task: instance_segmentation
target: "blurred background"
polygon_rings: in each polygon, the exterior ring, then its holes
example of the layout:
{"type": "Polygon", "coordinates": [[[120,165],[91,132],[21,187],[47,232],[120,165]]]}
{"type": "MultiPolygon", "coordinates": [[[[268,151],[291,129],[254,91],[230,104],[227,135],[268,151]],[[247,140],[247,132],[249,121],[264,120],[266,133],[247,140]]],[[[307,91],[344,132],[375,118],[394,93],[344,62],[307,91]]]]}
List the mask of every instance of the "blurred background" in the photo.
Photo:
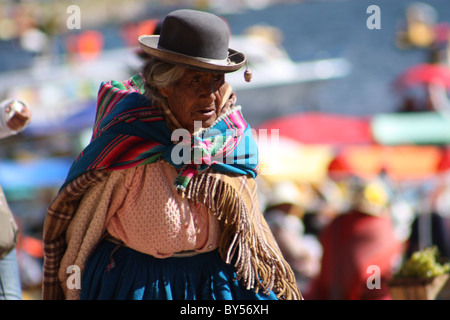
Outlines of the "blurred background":
{"type": "MultiPolygon", "coordinates": [[[[293,233],[300,236],[294,250],[300,258],[291,264],[298,264],[299,282],[306,292],[320,272],[324,246],[320,239],[321,231],[336,217],[352,207],[357,189],[382,182],[383,208],[387,208],[395,236],[403,248],[387,258],[392,261],[390,272],[415,249],[438,244],[443,257],[450,257],[448,185],[447,171],[450,167],[450,138],[448,90],[450,86],[450,52],[449,48],[450,2],[439,0],[414,1],[398,0],[197,0],[171,1],[117,0],[79,1],[27,0],[0,0],[0,99],[13,98],[24,100],[33,112],[32,121],[24,132],[0,141],[0,183],[21,228],[18,254],[25,299],[39,299],[42,257],[41,232],[47,207],[63,182],[73,160],[89,141],[95,113],[97,91],[102,81],[123,80],[138,72],[145,59],[138,47],[137,36],[157,32],[158,22],[170,11],[181,8],[204,10],[222,16],[228,23],[232,34],[230,47],[245,52],[254,77],[251,83],[244,82],[243,69],[227,76],[260,145],[261,173],[259,177],[261,210],[265,212],[281,203],[296,204],[300,228],[293,233]],[[370,5],[376,5],[379,11],[367,11],[370,5]],[[367,27],[378,21],[380,29],[367,27]],[[436,215],[438,227],[432,227],[436,215]]],[[[369,202],[381,201],[378,193],[364,194],[369,202]]]]}

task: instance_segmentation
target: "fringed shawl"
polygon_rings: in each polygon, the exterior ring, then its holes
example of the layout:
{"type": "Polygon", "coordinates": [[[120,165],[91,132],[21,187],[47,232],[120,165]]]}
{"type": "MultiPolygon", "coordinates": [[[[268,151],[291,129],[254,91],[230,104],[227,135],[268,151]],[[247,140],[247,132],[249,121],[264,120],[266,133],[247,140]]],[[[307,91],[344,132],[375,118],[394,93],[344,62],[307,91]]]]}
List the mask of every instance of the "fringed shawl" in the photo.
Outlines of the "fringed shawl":
{"type": "MultiPolygon", "coordinates": [[[[221,132],[226,132],[225,138],[231,134],[235,139],[213,139],[221,134],[205,132],[200,140],[201,156],[199,162],[178,165],[172,162],[171,151],[173,144],[168,137],[168,129],[157,110],[148,106],[148,102],[139,91],[139,79],[133,78],[126,82],[103,85],[100,90],[96,122],[91,143],[76,160],[69,173],[66,181],[49,207],[45,221],[43,238],[44,254],[43,299],[65,299],[64,279],[59,278],[61,262],[67,247],[66,232],[86,191],[109,175],[110,170],[115,170],[152,163],[162,158],[181,170],[179,178],[174,182],[183,196],[196,203],[204,204],[216,215],[223,231],[219,247],[222,258],[228,263],[236,267],[237,277],[247,289],[262,290],[266,292],[273,290],[280,299],[302,299],[301,295],[296,284],[294,275],[290,267],[284,259],[258,207],[256,184],[254,178],[257,172],[256,154],[247,148],[241,149],[238,145],[250,128],[237,110],[221,118],[213,127],[221,132]],[[221,156],[223,160],[231,154],[242,160],[230,164],[225,161],[217,161],[217,157],[221,156]],[[133,102],[133,108],[123,103],[124,99],[133,102]]],[[[254,143],[250,136],[246,138],[246,143],[254,143]]]]}

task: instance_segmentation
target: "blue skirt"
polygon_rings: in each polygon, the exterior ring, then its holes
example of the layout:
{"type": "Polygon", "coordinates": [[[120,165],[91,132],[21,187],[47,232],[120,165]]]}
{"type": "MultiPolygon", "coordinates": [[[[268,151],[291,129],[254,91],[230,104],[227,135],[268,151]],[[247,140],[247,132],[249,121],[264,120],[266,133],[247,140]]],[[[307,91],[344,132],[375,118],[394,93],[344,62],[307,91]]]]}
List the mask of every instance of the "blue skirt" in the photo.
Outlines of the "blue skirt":
{"type": "Polygon", "coordinates": [[[159,259],[150,255],[144,254],[124,246],[120,247],[116,244],[104,239],[87,260],[82,276],[81,295],[81,300],[277,300],[276,296],[272,291],[268,296],[262,292],[257,293],[253,290],[248,290],[237,281],[234,267],[225,263],[217,251],[208,252],[189,257],[175,257],[163,259],[159,259]]]}

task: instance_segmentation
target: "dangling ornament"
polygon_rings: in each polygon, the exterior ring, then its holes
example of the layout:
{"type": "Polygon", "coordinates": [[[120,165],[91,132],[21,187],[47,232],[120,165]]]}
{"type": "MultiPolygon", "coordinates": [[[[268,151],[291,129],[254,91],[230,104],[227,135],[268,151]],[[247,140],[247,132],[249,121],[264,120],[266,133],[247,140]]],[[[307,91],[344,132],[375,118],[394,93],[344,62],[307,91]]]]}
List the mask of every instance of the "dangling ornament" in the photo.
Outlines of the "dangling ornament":
{"type": "Polygon", "coordinates": [[[244,73],[244,78],[246,82],[250,82],[252,79],[252,73],[248,66],[248,61],[246,61],[246,69],[244,73]]]}

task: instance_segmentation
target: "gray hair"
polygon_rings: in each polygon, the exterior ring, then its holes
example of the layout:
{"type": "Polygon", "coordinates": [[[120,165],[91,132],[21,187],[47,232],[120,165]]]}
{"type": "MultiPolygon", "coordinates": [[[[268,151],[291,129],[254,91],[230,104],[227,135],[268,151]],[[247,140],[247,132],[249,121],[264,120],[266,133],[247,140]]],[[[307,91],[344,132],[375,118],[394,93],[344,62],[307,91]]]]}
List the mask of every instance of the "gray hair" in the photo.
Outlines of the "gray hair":
{"type": "Polygon", "coordinates": [[[173,85],[177,81],[181,78],[185,70],[184,66],[167,63],[156,58],[152,58],[147,61],[143,67],[142,73],[145,80],[145,95],[151,99],[155,105],[159,104],[165,107],[168,107],[166,98],[162,96],[158,89],[173,85]]]}

